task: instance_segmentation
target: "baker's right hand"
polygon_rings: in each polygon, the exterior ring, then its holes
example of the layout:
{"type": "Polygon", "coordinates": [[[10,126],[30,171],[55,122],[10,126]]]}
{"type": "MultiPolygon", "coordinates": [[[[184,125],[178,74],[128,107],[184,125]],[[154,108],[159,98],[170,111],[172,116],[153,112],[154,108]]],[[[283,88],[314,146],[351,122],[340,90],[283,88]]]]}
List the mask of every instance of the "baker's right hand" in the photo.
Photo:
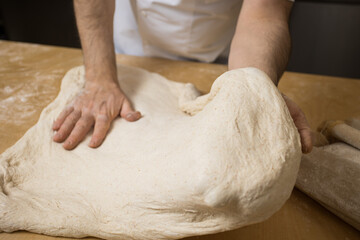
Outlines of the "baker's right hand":
{"type": "Polygon", "coordinates": [[[68,150],[75,148],[85,137],[94,125],[93,135],[89,144],[89,147],[95,148],[101,145],[104,140],[112,122],[116,117],[120,116],[128,121],[137,121],[141,116],[140,112],[134,110],[129,100],[121,90],[117,83],[113,81],[103,82],[95,82],[87,81],[84,89],[69,106],[64,109],[53,124],[53,130],[57,131],[53,138],[54,141],[60,143],[64,142],[63,147],[68,150]]]}

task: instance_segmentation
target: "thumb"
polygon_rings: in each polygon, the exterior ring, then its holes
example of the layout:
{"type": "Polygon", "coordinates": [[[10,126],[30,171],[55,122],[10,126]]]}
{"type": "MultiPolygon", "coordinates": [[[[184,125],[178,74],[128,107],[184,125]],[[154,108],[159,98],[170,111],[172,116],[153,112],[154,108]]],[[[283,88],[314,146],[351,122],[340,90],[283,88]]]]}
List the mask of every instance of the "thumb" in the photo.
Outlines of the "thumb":
{"type": "Polygon", "coordinates": [[[300,135],[301,140],[302,152],[305,153],[310,153],[312,149],[312,146],[311,129],[308,123],[304,113],[302,111],[299,106],[288,97],[284,94],[282,94],[282,95],[289,110],[291,116],[298,131],[300,135]]]}
{"type": "Polygon", "coordinates": [[[301,111],[298,115],[297,113],[296,119],[294,119],[294,122],[297,128],[301,138],[302,152],[305,153],[310,153],[312,149],[312,145],[311,130],[308,124],[304,114],[301,111]]]}
{"type": "Polygon", "coordinates": [[[139,111],[135,111],[132,106],[130,102],[125,97],[125,99],[122,104],[122,106],[120,112],[120,116],[128,121],[136,121],[141,117],[141,113],[139,111]]]}

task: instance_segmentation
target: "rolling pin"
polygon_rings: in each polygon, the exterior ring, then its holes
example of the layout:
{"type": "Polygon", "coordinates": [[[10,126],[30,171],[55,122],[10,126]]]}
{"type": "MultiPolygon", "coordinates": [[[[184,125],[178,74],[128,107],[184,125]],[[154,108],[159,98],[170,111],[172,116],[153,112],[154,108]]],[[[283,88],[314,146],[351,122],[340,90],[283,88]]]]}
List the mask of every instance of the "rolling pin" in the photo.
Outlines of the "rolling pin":
{"type": "Polygon", "coordinates": [[[296,187],[324,206],[329,210],[360,231],[360,135],[360,118],[353,118],[345,121],[327,121],[321,124],[317,130],[321,132],[312,132],[312,140],[314,147],[311,153],[303,155],[296,183],[296,187]]]}
{"type": "Polygon", "coordinates": [[[340,142],[320,147],[314,147],[312,152],[308,154],[303,154],[299,172],[296,182],[296,187],[318,202],[329,210],[360,231],[360,150],[344,143],[340,142]]]}
{"type": "Polygon", "coordinates": [[[356,130],[360,130],[360,117],[356,117],[358,118],[353,118],[346,120],[345,119],[345,123],[352,127],[358,129],[356,130]]]}
{"type": "Polygon", "coordinates": [[[360,120],[356,118],[354,118],[349,120],[343,121],[326,121],[320,125],[318,130],[328,139],[331,143],[336,142],[339,140],[348,144],[358,149],[360,149],[360,120]]]}

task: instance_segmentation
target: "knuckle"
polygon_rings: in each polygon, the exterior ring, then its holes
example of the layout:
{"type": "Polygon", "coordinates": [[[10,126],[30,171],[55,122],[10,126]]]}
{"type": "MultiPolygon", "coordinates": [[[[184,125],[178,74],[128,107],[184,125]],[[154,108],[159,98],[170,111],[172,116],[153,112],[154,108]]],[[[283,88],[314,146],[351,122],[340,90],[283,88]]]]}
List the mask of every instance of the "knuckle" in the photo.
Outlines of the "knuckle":
{"type": "Polygon", "coordinates": [[[78,130],[82,132],[83,131],[87,128],[87,124],[83,123],[82,123],[78,125],[78,130]]]}
{"type": "Polygon", "coordinates": [[[99,114],[97,117],[97,121],[102,122],[109,122],[109,120],[110,120],[108,116],[104,114],[99,114]]]}
{"type": "Polygon", "coordinates": [[[65,114],[66,113],[70,113],[70,112],[74,110],[72,109],[74,109],[72,105],[67,105],[69,106],[66,106],[64,110],[61,112],[65,114]]]}
{"type": "Polygon", "coordinates": [[[107,105],[106,101],[103,101],[99,106],[99,113],[102,114],[106,114],[107,112],[107,105]]]}
{"type": "Polygon", "coordinates": [[[82,113],[82,115],[90,115],[91,113],[91,108],[87,106],[86,107],[82,107],[81,111],[82,113]]]}
{"type": "Polygon", "coordinates": [[[78,119],[79,115],[80,117],[80,112],[79,111],[75,111],[77,112],[73,112],[75,113],[70,116],[70,120],[73,120],[71,121],[78,119]]]}
{"type": "Polygon", "coordinates": [[[69,121],[65,121],[61,128],[61,131],[65,133],[66,132],[71,131],[74,126],[74,122],[70,120],[69,121]]]}

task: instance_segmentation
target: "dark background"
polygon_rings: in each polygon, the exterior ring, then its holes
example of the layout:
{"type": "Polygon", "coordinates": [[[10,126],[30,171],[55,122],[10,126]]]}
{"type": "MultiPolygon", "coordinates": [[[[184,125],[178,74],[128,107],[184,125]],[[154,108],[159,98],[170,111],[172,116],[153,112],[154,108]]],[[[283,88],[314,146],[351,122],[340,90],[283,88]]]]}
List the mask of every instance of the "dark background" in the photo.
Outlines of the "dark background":
{"type": "MultiPolygon", "coordinates": [[[[287,69],[289,71],[302,72],[347,77],[360,78],[360,0],[336,1],[311,1],[297,0],[293,9],[290,22],[290,29],[292,37],[292,54],[287,69]]],[[[72,0],[0,0],[0,39],[72,47],[80,48],[80,44],[75,24],[75,20],[73,11],[72,0]]]]}

